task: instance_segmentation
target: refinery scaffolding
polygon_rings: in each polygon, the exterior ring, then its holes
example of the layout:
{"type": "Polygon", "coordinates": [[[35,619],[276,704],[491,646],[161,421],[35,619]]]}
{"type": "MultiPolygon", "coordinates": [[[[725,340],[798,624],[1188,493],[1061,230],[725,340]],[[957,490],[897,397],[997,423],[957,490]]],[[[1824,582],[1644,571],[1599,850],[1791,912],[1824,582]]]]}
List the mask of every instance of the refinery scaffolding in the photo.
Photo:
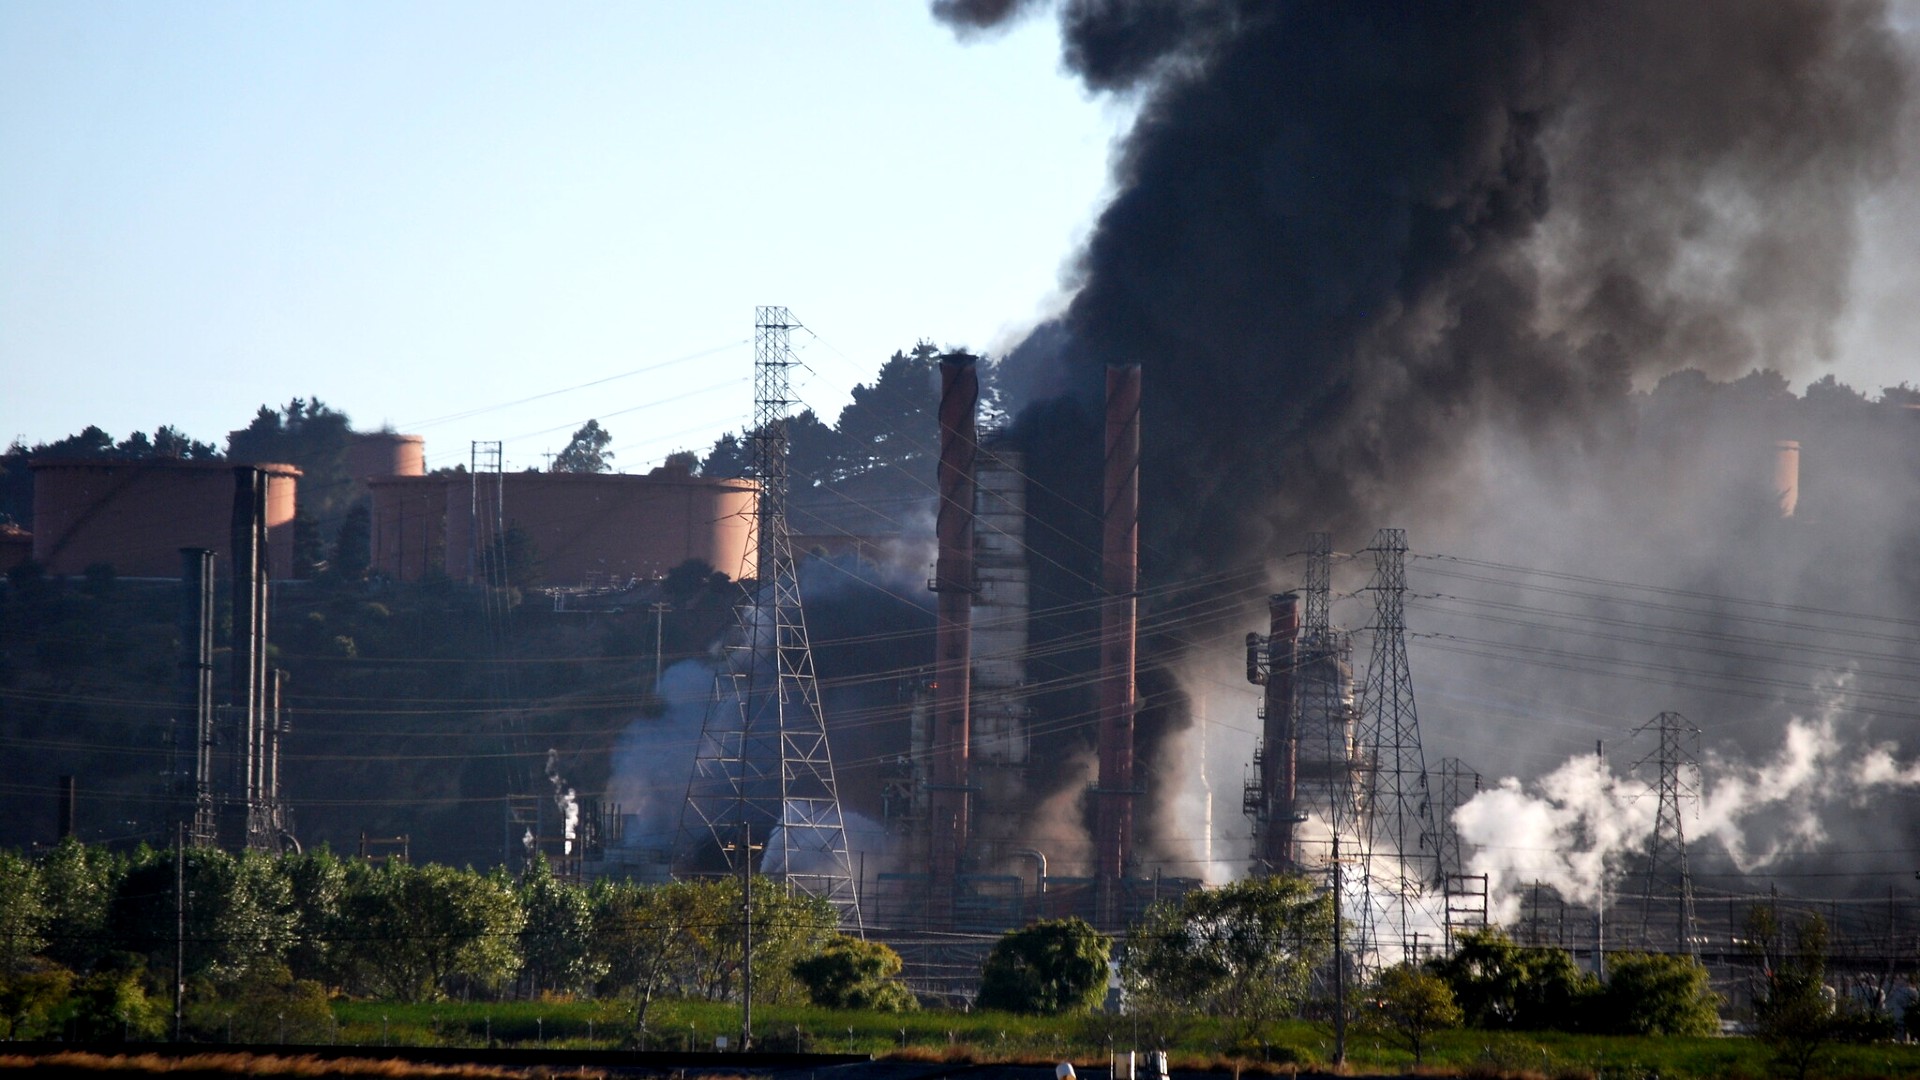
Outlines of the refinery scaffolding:
{"type": "Polygon", "coordinates": [[[1438,862],[1444,885],[1446,919],[1444,926],[1446,951],[1451,952],[1461,933],[1486,928],[1490,921],[1489,875],[1468,873],[1466,856],[1454,817],[1456,812],[1481,790],[1481,776],[1458,758],[1443,758],[1438,765],[1439,808],[1436,817],[1438,862]]]}
{"type": "Polygon", "coordinates": [[[1315,826],[1309,839],[1295,841],[1313,846],[1314,863],[1332,858],[1330,839],[1336,835],[1348,840],[1349,852],[1359,835],[1361,806],[1357,784],[1357,723],[1351,657],[1351,636],[1331,624],[1331,536],[1324,532],[1310,533],[1302,594],[1304,615],[1296,661],[1297,671],[1293,686],[1296,736],[1299,746],[1296,769],[1296,805],[1315,826]]]}
{"type": "Polygon", "coordinates": [[[1331,840],[1336,835],[1358,840],[1361,808],[1357,783],[1358,763],[1350,637],[1331,625],[1331,545],[1328,533],[1310,534],[1303,591],[1270,597],[1270,634],[1248,634],[1248,679],[1268,689],[1259,714],[1263,733],[1257,745],[1242,807],[1253,821],[1256,872],[1310,871],[1331,860],[1331,840]]]}
{"type": "Polygon", "coordinates": [[[756,308],[755,423],[751,439],[757,481],[755,563],[740,602],[702,728],[679,829],[676,871],[689,876],[765,874],[791,889],[824,899],[837,910],[843,927],[858,934],[863,923],[807,632],[787,521],[789,370],[795,363],[789,334],[798,325],[785,307],[756,308]]]}

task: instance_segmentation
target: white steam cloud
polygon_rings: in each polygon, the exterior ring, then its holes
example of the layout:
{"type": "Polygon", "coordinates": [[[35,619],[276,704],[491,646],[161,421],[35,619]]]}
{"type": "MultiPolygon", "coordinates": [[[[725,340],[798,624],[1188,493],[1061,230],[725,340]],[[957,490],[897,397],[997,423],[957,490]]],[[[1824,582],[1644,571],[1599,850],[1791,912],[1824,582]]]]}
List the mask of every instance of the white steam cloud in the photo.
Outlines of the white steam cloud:
{"type": "Polygon", "coordinates": [[[549,747],[546,760],[545,775],[552,787],[554,803],[562,824],[563,854],[573,854],[578,830],[580,811],[576,790],[565,779],[559,771],[559,751],[549,747]]]}
{"type": "MultiPolygon", "coordinates": [[[[1786,857],[1816,851],[1828,836],[1824,821],[1833,813],[1862,806],[1886,788],[1920,786],[1920,761],[1902,764],[1892,743],[1863,744],[1848,698],[1846,676],[1825,689],[1823,705],[1812,717],[1793,716],[1772,756],[1758,764],[1707,752],[1697,773],[1681,781],[1698,796],[1680,807],[1689,843],[1713,840],[1743,874],[1763,869],[1786,857]]],[[[1518,915],[1522,890],[1535,881],[1551,885],[1569,902],[1596,907],[1645,850],[1655,826],[1658,800],[1655,778],[1617,775],[1598,758],[1584,755],[1568,761],[1529,785],[1509,776],[1460,807],[1453,819],[1463,843],[1476,848],[1467,869],[1488,875],[1492,919],[1509,923],[1518,915]]]]}

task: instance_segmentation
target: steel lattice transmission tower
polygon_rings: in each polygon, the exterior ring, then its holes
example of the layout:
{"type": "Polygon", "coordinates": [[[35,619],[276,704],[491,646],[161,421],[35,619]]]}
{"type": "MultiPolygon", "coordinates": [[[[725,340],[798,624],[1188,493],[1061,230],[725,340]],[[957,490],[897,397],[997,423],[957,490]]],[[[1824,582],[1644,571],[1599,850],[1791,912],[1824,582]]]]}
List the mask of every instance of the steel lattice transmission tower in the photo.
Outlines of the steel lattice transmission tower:
{"type": "Polygon", "coordinates": [[[1369,549],[1375,560],[1375,572],[1368,588],[1375,600],[1373,643],[1364,685],[1363,754],[1370,764],[1365,802],[1367,813],[1363,852],[1369,895],[1377,911],[1374,935],[1384,963],[1387,950],[1398,944],[1405,960],[1418,960],[1423,938],[1437,945],[1434,932],[1421,926],[1438,927],[1442,920],[1430,907],[1441,880],[1432,806],[1407,653],[1404,611],[1406,539],[1404,529],[1380,529],[1369,549]]]}
{"type": "Polygon", "coordinates": [[[785,306],[756,308],[754,426],[750,436],[754,474],[760,485],[755,507],[756,563],[741,574],[745,586],[703,726],[681,819],[678,853],[683,874],[759,873],[834,904],[844,924],[858,930],[861,924],[858,896],[803,612],[787,521],[789,370],[795,363],[789,333],[799,325],[785,306]]]}
{"type": "Polygon", "coordinates": [[[1641,935],[1643,944],[1652,945],[1653,916],[1657,898],[1664,898],[1672,888],[1675,902],[1675,951],[1698,957],[1697,920],[1680,805],[1682,799],[1697,799],[1697,749],[1700,732],[1679,713],[1663,710],[1634,733],[1657,732],[1660,745],[1634,766],[1635,771],[1650,763],[1657,763],[1659,774],[1656,784],[1658,801],[1655,826],[1648,842],[1642,912],[1641,935]]]}

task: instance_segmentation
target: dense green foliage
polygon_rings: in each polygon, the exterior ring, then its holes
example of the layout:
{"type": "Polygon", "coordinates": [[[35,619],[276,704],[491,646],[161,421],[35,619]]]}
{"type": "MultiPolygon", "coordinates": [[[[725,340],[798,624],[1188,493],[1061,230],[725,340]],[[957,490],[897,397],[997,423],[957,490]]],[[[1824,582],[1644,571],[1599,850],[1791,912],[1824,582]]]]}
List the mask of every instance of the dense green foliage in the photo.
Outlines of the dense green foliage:
{"type": "Polygon", "coordinates": [[[1744,940],[1748,951],[1759,961],[1761,980],[1753,1005],[1755,1034],[1772,1049],[1777,1071],[1802,1079],[1832,1055],[1832,1045],[1838,1042],[1872,1042],[1892,1037],[1892,1017],[1840,1005],[1830,996],[1825,981],[1830,932],[1824,920],[1815,912],[1783,920],[1773,905],[1755,905],[1747,915],[1744,940]]]}
{"type": "Polygon", "coordinates": [[[296,397],[279,410],[263,405],[246,427],[229,434],[228,457],[235,462],[270,462],[292,464],[302,470],[298,491],[301,515],[314,523],[324,537],[339,529],[345,512],[362,497],[355,477],[351,476],[347,456],[353,435],[350,417],[315,398],[308,400],[296,397]]]}
{"type": "Polygon", "coordinates": [[[919,1007],[916,998],[898,978],[904,964],[900,957],[890,946],[843,935],[830,942],[820,953],[794,963],[793,969],[813,1004],[833,1008],[894,1012],[910,1011],[919,1007]]]}
{"type": "Polygon", "coordinates": [[[984,965],[977,1003],[981,1008],[1028,1014],[1051,1015],[1089,1010],[1102,1000],[1107,979],[1111,942],[1082,919],[1043,920],[1001,936],[984,965]]]}
{"type": "MultiPolygon", "coordinates": [[[[143,848],[124,856],[68,841],[31,859],[0,851],[0,940],[0,1039],[106,1030],[153,1036],[163,1024],[177,947],[189,993],[187,1025],[197,1031],[269,1040],[285,1029],[309,1038],[331,1037],[328,991],[403,1002],[593,995],[618,1003],[644,1034],[649,1004],[664,997],[725,1001],[738,997],[742,962],[741,885],[737,879],[645,886],[627,883],[576,884],[558,879],[541,859],[519,878],[434,865],[340,859],[323,850],[281,858],[190,848],[181,853],[143,848]]],[[[753,888],[755,999],[769,1004],[805,1002],[810,987],[794,970],[812,957],[853,958],[850,978],[829,978],[849,1007],[903,1008],[898,957],[882,947],[837,938],[833,909],[822,900],[787,894],[776,882],[760,877],[753,888]]]]}
{"type": "Polygon", "coordinates": [[[1145,1008],[1176,1011],[1187,1010],[1236,1019],[1253,1026],[1294,1014],[1305,1000],[1312,971],[1330,957],[1334,911],[1331,896],[1318,893],[1311,882],[1299,876],[1276,876],[1246,880],[1155,904],[1129,936],[1121,971],[1130,998],[1145,1008]]]}
{"type": "Polygon", "coordinates": [[[552,461],[551,471],[559,473],[572,473],[591,474],[611,471],[614,454],[608,449],[613,437],[593,419],[589,420],[573,434],[569,442],[552,461]]]}
{"type": "Polygon", "coordinates": [[[1718,1031],[1718,996],[1710,988],[1708,970],[1692,957],[1637,953],[1621,953],[1608,957],[1606,984],[1597,1001],[1597,1029],[1617,1034],[1705,1036],[1718,1031]]]}
{"type": "Polygon", "coordinates": [[[1464,1017],[1447,982],[1411,963],[1385,969],[1377,978],[1365,1005],[1359,1014],[1360,1030],[1384,1034],[1409,1049],[1417,1065],[1423,1063],[1423,1051],[1434,1032],[1461,1026],[1464,1017]]]}
{"type": "Polygon", "coordinates": [[[1456,940],[1454,953],[1430,964],[1430,970],[1448,984],[1469,1026],[1488,1029],[1536,1030],[1553,1028],[1576,1030],[1580,1025],[1583,1007],[1598,991],[1598,982],[1575,966],[1572,956],[1563,949],[1521,946],[1495,928],[1465,933],[1456,940]]]}
{"type": "Polygon", "coordinates": [[[1454,953],[1425,965],[1450,988],[1469,1026],[1490,1030],[1543,1030],[1584,1031],[1613,1034],[1705,1036],[1717,1031],[1719,998],[1709,986],[1707,969],[1689,957],[1622,952],[1609,957],[1605,983],[1580,969],[1564,949],[1520,946],[1495,928],[1465,933],[1457,939],[1454,953]]]}

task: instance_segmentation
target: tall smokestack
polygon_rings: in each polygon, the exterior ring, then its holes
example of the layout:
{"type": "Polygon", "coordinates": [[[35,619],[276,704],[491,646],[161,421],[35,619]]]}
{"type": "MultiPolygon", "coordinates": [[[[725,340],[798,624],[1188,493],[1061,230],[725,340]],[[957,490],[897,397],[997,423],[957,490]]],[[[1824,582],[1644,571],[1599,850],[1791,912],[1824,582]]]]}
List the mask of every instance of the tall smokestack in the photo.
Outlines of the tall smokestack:
{"type": "Polygon", "coordinates": [[[182,562],[180,691],[181,709],[192,717],[193,759],[190,788],[182,777],[181,803],[178,810],[181,820],[192,824],[194,843],[204,842],[214,824],[211,818],[214,771],[212,749],[216,742],[214,688],[215,553],[206,548],[180,548],[182,562]]]}
{"type": "Polygon", "coordinates": [[[1264,813],[1256,856],[1266,873],[1291,871],[1296,865],[1295,832],[1297,821],[1297,741],[1294,699],[1300,625],[1299,596],[1291,592],[1269,597],[1270,623],[1261,764],[1264,813]]]}
{"type": "Polygon", "coordinates": [[[1138,493],[1140,442],[1140,366],[1131,365],[1108,368],[1103,500],[1102,586],[1103,590],[1098,709],[1099,776],[1096,797],[1094,840],[1097,875],[1102,882],[1117,882],[1131,861],[1135,788],[1133,758],[1138,557],[1138,493]]]}
{"type": "Polygon", "coordinates": [[[929,801],[930,867],[936,906],[949,906],[971,827],[970,725],[971,663],[971,613],[974,585],[974,459],[977,445],[976,416],[979,388],[974,356],[955,352],[941,358],[942,396],[939,411],[941,442],[938,470],[939,501],[937,524],[938,556],[931,588],[937,599],[932,788],[929,801]]]}
{"type": "Polygon", "coordinates": [[[252,466],[235,466],[235,490],[230,536],[233,552],[232,593],[231,743],[234,752],[227,805],[223,814],[221,843],[235,849],[253,846],[261,804],[266,667],[267,571],[267,536],[266,521],[268,473],[252,466]]]}

